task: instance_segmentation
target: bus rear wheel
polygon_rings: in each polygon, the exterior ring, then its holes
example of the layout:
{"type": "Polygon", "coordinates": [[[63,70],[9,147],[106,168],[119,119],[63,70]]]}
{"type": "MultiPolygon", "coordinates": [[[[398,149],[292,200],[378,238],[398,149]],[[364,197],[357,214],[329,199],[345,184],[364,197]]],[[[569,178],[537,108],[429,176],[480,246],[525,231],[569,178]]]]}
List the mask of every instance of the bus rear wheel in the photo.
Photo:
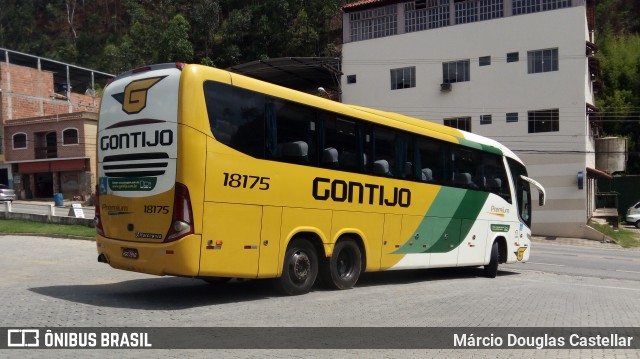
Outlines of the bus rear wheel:
{"type": "Polygon", "coordinates": [[[348,289],[353,287],[356,283],[361,273],[362,265],[362,255],[359,247],[356,242],[350,239],[346,239],[338,242],[335,246],[331,257],[326,259],[321,272],[323,282],[329,287],[337,289],[348,289]]]}
{"type": "Polygon", "coordinates": [[[499,245],[497,241],[495,241],[492,246],[490,258],[490,262],[484,266],[484,275],[489,278],[494,278],[497,276],[499,260],[500,260],[499,255],[499,245]]]}
{"type": "Polygon", "coordinates": [[[299,295],[308,293],[314,284],[317,277],[319,264],[317,254],[315,248],[309,241],[302,239],[296,239],[290,243],[285,254],[282,275],[279,280],[281,289],[288,295],[299,295]]]}

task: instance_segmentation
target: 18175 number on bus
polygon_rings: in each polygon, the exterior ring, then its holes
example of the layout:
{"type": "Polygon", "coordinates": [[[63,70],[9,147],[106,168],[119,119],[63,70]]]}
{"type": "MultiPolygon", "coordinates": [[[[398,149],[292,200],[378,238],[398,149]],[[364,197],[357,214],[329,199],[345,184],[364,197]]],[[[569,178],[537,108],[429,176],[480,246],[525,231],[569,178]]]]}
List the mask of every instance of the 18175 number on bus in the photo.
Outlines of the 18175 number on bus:
{"type": "Polygon", "coordinates": [[[268,190],[270,186],[269,183],[271,177],[266,177],[250,175],[234,173],[230,173],[224,172],[224,181],[223,185],[226,187],[239,188],[245,188],[252,189],[256,188],[260,190],[268,190]]]}

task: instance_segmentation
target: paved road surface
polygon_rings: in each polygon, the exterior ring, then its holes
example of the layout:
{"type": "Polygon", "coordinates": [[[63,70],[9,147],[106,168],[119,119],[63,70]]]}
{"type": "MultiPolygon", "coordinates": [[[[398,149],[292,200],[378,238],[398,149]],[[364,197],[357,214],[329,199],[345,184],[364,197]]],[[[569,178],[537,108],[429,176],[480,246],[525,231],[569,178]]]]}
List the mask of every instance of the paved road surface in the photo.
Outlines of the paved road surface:
{"type": "MultiPolygon", "coordinates": [[[[320,327],[458,327],[462,328],[531,326],[538,327],[637,327],[640,322],[640,280],[625,277],[619,270],[637,270],[637,252],[615,251],[602,252],[601,248],[582,248],[539,244],[531,263],[503,266],[497,279],[482,278],[480,268],[463,269],[406,271],[365,274],[353,290],[337,291],[317,289],[307,295],[296,297],[281,296],[268,281],[253,281],[223,285],[210,285],[195,279],[153,276],[116,270],[97,262],[94,242],[40,237],[0,236],[0,327],[116,327],[127,326],[176,327],[220,326],[279,327],[315,326],[320,327]]],[[[351,357],[394,358],[419,357],[455,357],[518,358],[639,357],[638,351],[628,350],[542,350],[256,350],[100,351],[41,350],[0,353],[4,357],[184,357],[262,358],[267,357],[298,357],[302,358],[351,357]]]]}

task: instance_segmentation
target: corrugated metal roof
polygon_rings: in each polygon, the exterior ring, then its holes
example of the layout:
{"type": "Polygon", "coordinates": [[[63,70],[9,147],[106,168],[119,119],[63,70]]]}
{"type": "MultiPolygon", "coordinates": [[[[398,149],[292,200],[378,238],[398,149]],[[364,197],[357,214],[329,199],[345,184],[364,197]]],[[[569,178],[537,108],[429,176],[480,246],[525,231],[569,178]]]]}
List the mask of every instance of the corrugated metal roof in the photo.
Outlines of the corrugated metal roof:
{"type": "Polygon", "coordinates": [[[362,0],[358,1],[344,5],[342,8],[344,12],[351,12],[365,9],[394,4],[399,3],[404,1],[401,0],[362,0]]]}

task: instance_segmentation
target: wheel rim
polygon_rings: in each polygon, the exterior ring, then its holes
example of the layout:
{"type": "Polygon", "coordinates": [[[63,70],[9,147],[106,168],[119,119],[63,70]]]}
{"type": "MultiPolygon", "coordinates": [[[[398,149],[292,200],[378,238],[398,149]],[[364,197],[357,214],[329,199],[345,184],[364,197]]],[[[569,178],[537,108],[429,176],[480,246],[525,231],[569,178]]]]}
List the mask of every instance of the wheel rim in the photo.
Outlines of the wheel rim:
{"type": "Polygon", "coordinates": [[[354,262],[352,253],[348,250],[344,250],[339,253],[337,260],[336,267],[338,275],[342,278],[345,278],[351,276],[353,272],[353,262],[354,262]]]}
{"type": "Polygon", "coordinates": [[[296,251],[292,257],[292,260],[290,266],[291,270],[290,272],[291,278],[294,282],[299,283],[304,283],[309,276],[311,269],[311,261],[308,255],[303,251],[296,251]]]}

